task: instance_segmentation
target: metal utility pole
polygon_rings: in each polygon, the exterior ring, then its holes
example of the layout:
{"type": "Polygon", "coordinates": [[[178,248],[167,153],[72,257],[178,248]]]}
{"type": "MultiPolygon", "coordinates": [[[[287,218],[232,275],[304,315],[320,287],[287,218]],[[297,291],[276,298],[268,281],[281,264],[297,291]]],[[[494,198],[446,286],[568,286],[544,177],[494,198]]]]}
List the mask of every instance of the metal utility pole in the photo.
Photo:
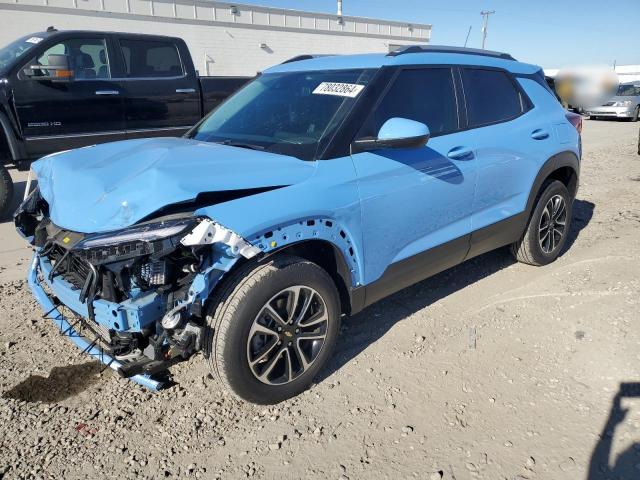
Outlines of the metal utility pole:
{"type": "Polygon", "coordinates": [[[481,11],[480,13],[483,17],[484,22],[482,30],[483,35],[482,40],[482,49],[485,49],[486,39],[487,35],[488,23],[489,14],[490,15],[495,13],[495,11],[481,11]]]}

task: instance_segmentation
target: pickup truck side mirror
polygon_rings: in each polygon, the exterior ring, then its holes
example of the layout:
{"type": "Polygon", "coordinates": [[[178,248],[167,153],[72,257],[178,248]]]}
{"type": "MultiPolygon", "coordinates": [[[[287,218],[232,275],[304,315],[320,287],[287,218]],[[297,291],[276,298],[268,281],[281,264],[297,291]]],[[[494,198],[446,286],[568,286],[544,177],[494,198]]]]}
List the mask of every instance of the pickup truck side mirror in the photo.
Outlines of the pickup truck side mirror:
{"type": "Polygon", "coordinates": [[[352,151],[369,151],[381,149],[396,148],[418,148],[424,146],[428,141],[430,136],[430,132],[426,124],[412,120],[398,117],[394,117],[386,121],[379,130],[377,138],[365,138],[359,139],[353,142],[352,147],[352,151]]]}
{"type": "Polygon", "coordinates": [[[74,72],[70,69],[69,56],[62,54],[50,54],[47,58],[47,65],[39,65],[37,64],[29,66],[24,69],[24,74],[30,78],[60,82],[71,81],[74,77],[74,72]]]}

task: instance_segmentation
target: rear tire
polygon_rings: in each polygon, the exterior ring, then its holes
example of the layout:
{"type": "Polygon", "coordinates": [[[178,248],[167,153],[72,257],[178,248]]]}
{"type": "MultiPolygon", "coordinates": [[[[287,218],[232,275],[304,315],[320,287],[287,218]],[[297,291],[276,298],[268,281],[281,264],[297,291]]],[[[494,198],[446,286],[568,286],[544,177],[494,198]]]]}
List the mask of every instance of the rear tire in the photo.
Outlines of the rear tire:
{"type": "Polygon", "coordinates": [[[280,255],[267,263],[249,264],[241,268],[229,280],[209,306],[207,320],[209,326],[205,350],[212,371],[225,387],[240,399],[259,404],[275,404],[297,395],[307,389],[332,354],[339,331],[340,313],[338,292],[330,276],[318,265],[298,257],[280,255]]]}
{"type": "Polygon", "coordinates": [[[547,180],[543,185],[536,201],[536,205],[521,239],[512,245],[511,250],[517,261],[536,266],[546,265],[556,260],[565,245],[571,223],[573,198],[564,184],[557,180],[547,180]]]}
{"type": "Polygon", "coordinates": [[[0,165],[0,218],[5,218],[12,203],[14,191],[14,187],[13,182],[8,170],[4,165],[0,165]]]}

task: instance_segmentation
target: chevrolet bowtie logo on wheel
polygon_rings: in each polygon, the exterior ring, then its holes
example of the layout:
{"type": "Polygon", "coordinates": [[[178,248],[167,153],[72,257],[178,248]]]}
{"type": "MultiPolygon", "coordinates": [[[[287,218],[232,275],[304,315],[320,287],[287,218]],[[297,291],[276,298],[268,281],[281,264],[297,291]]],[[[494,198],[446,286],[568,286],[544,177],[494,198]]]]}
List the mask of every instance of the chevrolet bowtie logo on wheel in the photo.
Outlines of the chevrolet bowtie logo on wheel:
{"type": "Polygon", "coordinates": [[[290,338],[294,335],[291,332],[287,331],[286,330],[285,335],[290,338]]]}

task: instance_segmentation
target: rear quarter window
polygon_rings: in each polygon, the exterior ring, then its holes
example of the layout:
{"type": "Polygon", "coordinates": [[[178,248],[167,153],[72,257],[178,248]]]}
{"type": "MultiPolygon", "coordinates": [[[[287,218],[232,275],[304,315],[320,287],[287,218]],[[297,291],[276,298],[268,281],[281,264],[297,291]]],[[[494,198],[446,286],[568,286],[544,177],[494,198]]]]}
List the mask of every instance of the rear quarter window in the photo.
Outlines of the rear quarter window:
{"type": "Polygon", "coordinates": [[[510,120],[522,114],[525,109],[525,102],[510,76],[505,72],[498,70],[491,70],[463,68],[462,73],[463,83],[467,106],[467,112],[469,127],[472,128],[510,120]]]}

